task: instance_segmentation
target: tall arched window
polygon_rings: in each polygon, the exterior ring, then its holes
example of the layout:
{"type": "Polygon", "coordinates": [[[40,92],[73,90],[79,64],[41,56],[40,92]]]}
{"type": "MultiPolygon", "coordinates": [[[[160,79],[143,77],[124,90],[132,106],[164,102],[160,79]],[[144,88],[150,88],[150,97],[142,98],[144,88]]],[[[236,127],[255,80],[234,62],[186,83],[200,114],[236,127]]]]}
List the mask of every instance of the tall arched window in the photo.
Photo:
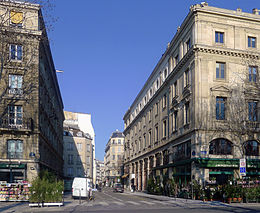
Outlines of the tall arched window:
{"type": "Polygon", "coordinates": [[[220,138],[216,139],[210,142],[209,150],[209,154],[222,155],[232,154],[232,143],[229,141],[223,138],[220,138]]]}
{"type": "Polygon", "coordinates": [[[259,156],[259,144],[258,142],[254,140],[251,140],[244,143],[244,152],[246,156],[259,156]]]}

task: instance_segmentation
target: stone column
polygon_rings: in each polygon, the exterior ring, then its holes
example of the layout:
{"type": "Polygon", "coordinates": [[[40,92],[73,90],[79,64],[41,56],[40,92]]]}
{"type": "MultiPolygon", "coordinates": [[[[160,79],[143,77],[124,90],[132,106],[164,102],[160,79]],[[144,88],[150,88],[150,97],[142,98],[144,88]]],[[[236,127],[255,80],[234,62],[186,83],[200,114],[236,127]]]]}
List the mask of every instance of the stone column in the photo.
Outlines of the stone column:
{"type": "Polygon", "coordinates": [[[134,167],[135,171],[135,175],[134,184],[136,188],[137,191],[138,181],[138,164],[136,161],[135,165],[135,169],[134,167]]]}
{"type": "Polygon", "coordinates": [[[148,157],[147,162],[147,174],[149,180],[150,172],[151,172],[150,167],[150,157],[148,157]]]}
{"type": "Polygon", "coordinates": [[[142,170],[143,168],[143,174],[142,172],[143,176],[142,174],[143,177],[142,178],[143,182],[142,191],[146,190],[147,184],[147,159],[144,159],[143,161],[143,165],[142,170]]]}
{"type": "Polygon", "coordinates": [[[138,190],[141,191],[142,189],[142,163],[140,160],[138,163],[138,190]]]}

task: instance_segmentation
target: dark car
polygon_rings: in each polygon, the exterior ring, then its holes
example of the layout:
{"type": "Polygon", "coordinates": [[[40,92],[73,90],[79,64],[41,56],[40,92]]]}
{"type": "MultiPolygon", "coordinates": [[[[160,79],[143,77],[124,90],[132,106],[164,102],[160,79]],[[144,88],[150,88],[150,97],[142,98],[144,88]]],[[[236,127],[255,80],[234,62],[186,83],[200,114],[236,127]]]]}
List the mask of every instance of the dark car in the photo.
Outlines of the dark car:
{"type": "Polygon", "coordinates": [[[119,192],[123,193],[124,192],[124,188],[123,188],[122,184],[118,183],[116,183],[113,188],[114,193],[115,192],[119,192]]]}

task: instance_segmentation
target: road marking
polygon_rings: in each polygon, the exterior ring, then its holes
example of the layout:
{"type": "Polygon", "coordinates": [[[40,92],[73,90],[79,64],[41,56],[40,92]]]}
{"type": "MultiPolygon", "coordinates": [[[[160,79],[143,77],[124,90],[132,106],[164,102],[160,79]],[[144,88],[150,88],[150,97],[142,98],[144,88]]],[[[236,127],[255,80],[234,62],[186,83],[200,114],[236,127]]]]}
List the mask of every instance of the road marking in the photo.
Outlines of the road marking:
{"type": "Polygon", "coordinates": [[[118,201],[119,201],[123,202],[124,201],[120,199],[112,196],[104,192],[103,191],[104,194],[118,201]]]}
{"type": "Polygon", "coordinates": [[[138,203],[133,201],[125,201],[128,203],[135,205],[142,205],[138,203]]]}
{"type": "Polygon", "coordinates": [[[104,202],[101,201],[97,203],[101,205],[104,206],[109,206],[109,204],[105,202],[104,202]]]}
{"type": "Polygon", "coordinates": [[[140,202],[150,205],[154,205],[156,203],[154,203],[147,201],[140,201],[140,202]]]}
{"type": "Polygon", "coordinates": [[[112,202],[112,203],[122,206],[126,205],[125,204],[121,202],[115,201],[112,202]]]}

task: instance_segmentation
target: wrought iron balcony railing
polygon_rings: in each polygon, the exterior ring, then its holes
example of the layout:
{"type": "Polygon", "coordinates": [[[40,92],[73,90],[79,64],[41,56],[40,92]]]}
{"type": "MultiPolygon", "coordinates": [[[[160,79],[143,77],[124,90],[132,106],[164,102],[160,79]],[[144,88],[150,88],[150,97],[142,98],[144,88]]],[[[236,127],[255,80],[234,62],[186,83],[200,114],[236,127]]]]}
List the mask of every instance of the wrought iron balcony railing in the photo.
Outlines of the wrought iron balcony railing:
{"type": "Polygon", "coordinates": [[[20,118],[19,121],[12,118],[7,117],[9,116],[3,116],[5,117],[0,117],[0,128],[4,129],[19,130],[29,130],[33,131],[33,119],[31,118],[20,118]]]}

